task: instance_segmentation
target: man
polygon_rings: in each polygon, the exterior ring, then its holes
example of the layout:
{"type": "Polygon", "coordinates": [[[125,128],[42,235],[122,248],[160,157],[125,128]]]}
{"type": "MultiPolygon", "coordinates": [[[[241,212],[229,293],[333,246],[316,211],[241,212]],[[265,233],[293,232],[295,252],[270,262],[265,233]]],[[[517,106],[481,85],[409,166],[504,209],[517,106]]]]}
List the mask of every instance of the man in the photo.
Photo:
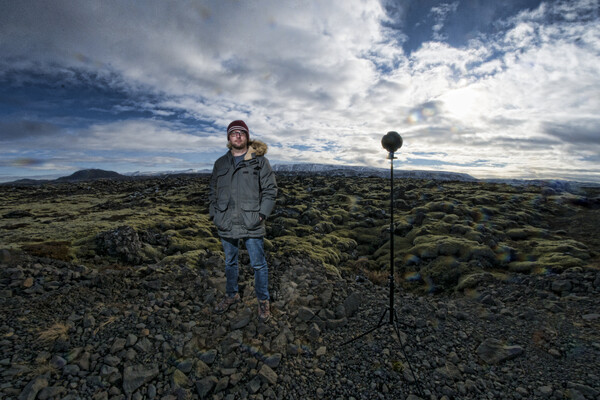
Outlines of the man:
{"type": "Polygon", "coordinates": [[[259,141],[249,139],[249,128],[243,120],[237,120],[230,123],[227,129],[228,145],[229,151],[215,162],[210,182],[209,203],[209,214],[217,229],[222,242],[225,255],[226,294],[222,301],[215,307],[214,312],[220,314],[225,312],[233,305],[240,301],[238,290],[238,262],[239,240],[243,239],[249,255],[251,265],[254,270],[255,290],[258,302],[258,316],[260,321],[265,322],[270,318],[270,311],[268,285],[268,268],[264,251],[265,220],[269,217],[274,207],[277,191],[276,179],[269,162],[264,156],[267,151],[267,145],[259,141]]]}

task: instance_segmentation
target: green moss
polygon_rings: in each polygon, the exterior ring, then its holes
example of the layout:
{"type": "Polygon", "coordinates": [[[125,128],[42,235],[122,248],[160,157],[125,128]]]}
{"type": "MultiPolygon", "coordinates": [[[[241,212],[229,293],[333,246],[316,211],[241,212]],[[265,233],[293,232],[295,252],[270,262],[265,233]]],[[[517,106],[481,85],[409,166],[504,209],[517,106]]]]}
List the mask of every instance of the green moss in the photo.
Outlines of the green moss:
{"type": "MultiPolygon", "coordinates": [[[[449,268],[455,272],[464,265],[528,272],[546,269],[563,270],[587,264],[595,252],[564,235],[553,237],[550,229],[557,229],[550,218],[578,211],[568,194],[542,195],[539,188],[515,188],[503,185],[398,180],[396,213],[395,264],[402,274],[416,274],[422,267],[429,271],[426,277],[434,286],[455,278],[444,278],[440,269],[449,268]],[[497,250],[510,247],[510,251],[497,250]]],[[[92,264],[97,260],[93,238],[97,233],[109,231],[121,225],[132,226],[140,235],[149,228],[158,237],[152,244],[144,243],[142,251],[145,260],[157,260],[193,265],[201,256],[193,256],[194,252],[205,250],[220,253],[222,249],[213,224],[208,221],[206,198],[208,180],[204,177],[181,180],[154,180],[130,182],[120,188],[114,185],[50,186],[36,189],[0,190],[0,217],[8,214],[9,218],[0,218],[0,239],[4,248],[20,248],[26,245],[51,257],[65,257],[56,249],[44,248],[40,244],[66,241],[70,260],[92,264]]],[[[284,217],[274,217],[268,221],[268,239],[264,247],[276,256],[301,253],[321,262],[324,269],[356,268],[356,257],[363,257],[365,271],[373,270],[375,275],[389,264],[389,234],[388,230],[389,188],[386,179],[364,178],[286,177],[277,180],[281,188],[276,210],[285,206],[284,217]]],[[[413,285],[423,283],[415,279],[413,285]]]]}
{"type": "Polygon", "coordinates": [[[542,230],[529,227],[524,228],[518,228],[510,229],[506,231],[506,235],[512,240],[516,241],[545,236],[542,230]]]}
{"type": "Polygon", "coordinates": [[[152,262],[157,262],[161,260],[163,256],[164,256],[162,252],[154,247],[148,244],[143,244],[143,246],[141,250],[142,257],[146,260],[152,262]]]}
{"type": "Polygon", "coordinates": [[[585,265],[584,261],[578,258],[574,257],[570,255],[555,253],[543,254],[538,260],[539,267],[551,270],[557,272],[561,272],[567,269],[577,267],[581,267],[585,265]]]}
{"type": "Polygon", "coordinates": [[[171,236],[169,240],[169,244],[166,250],[166,254],[170,255],[179,252],[183,253],[197,249],[201,247],[201,242],[198,240],[191,240],[175,236],[171,236]]]}
{"type": "Polygon", "coordinates": [[[472,272],[474,270],[465,263],[462,263],[452,257],[439,257],[428,265],[421,269],[420,273],[423,280],[433,287],[430,289],[436,291],[454,289],[457,285],[462,277],[472,272]]]}
{"type": "Polygon", "coordinates": [[[322,264],[324,265],[325,270],[341,279],[341,275],[339,269],[334,265],[326,263],[322,264]]]}
{"type": "Polygon", "coordinates": [[[286,228],[294,228],[298,226],[299,225],[298,220],[294,218],[278,217],[272,221],[273,224],[277,224],[282,226],[286,228]]]}
{"type": "Polygon", "coordinates": [[[445,215],[446,214],[452,214],[454,210],[455,206],[455,204],[451,202],[445,201],[438,201],[436,202],[431,202],[425,205],[425,207],[431,211],[436,212],[440,212],[445,215]]]}
{"type": "Polygon", "coordinates": [[[464,273],[459,279],[459,281],[455,287],[455,290],[459,291],[463,291],[469,289],[473,289],[483,283],[488,283],[494,281],[495,279],[493,274],[489,272],[476,272],[472,273],[464,273]]]}
{"type": "Polygon", "coordinates": [[[294,232],[294,236],[301,237],[306,237],[311,236],[314,232],[313,228],[309,226],[301,225],[299,225],[292,229],[292,232],[294,232]]]}
{"type": "Polygon", "coordinates": [[[163,265],[174,265],[185,266],[189,268],[193,268],[198,266],[202,259],[206,257],[206,250],[195,250],[193,251],[189,251],[182,254],[174,255],[165,257],[159,262],[163,265]]]}
{"type": "Polygon", "coordinates": [[[531,261],[515,261],[508,264],[508,270],[511,272],[526,273],[530,273],[539,268],[539,263],[531,261]]]}

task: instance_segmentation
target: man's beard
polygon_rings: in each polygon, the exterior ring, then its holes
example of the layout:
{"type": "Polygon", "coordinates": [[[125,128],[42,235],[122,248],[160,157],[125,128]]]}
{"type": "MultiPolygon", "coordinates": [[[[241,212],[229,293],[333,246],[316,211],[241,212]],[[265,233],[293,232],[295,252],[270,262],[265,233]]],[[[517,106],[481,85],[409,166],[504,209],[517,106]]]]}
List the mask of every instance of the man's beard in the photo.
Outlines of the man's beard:
{"type": "Polygon", "coordinates": [[[232,148],[236,150],[243,150],[247,148],[247,142],[246,142],[239,145],[237,145],[233,143],[231,143],[232,148]]]}

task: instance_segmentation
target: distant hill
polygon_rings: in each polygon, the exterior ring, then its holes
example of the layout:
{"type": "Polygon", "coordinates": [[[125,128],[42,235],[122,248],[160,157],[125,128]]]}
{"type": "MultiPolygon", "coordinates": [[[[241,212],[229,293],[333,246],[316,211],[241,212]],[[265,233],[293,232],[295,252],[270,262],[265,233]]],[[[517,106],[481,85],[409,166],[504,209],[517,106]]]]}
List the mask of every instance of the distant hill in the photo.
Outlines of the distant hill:
{"type": "Polygon", "coordinates": [[[46,179],[29,179],[25,178],[27,179],[21,179],[13,181],[0,183],[0,185],[7,185],[26,186],[31,186],[44,184],[53,181],[46,179]]]}
{"type": "MultiPolygon", "coordinates": [[[[575,193],[584,187],[600,188],[600,184],[596,183],[557,180],[495,179],[478,179],[464,173],[441,171],[407,170],[400,168],[394,168],[394,178],[418,179],[440,181],[503,183],[515,186],[530,185],[547,187],[560,192],[567,191],[575,193]]],[[[175,171],[149,172],[134,172],[123,175],[116,172],[97,169],[84,169],[70,175],[52,180],[46,179],[41,180],[29,179],[22,179],[10,182],[0,183],[0,185],[9,185],[26,186],[57,183],[64,183],[90,181],[102,179],[115,180],[134,180],[170,176],[200,176],[210,174],[211,171],[207,169],[201,170],[192,169],[175,171]]],[[[298,163],[296,164],[273,164],[273,170],[278,174],[303,176],[310,175],[355,177],[374,177],[389,178],[390,168],[379,168],[359,166],[348,166],[328,164],[308,163],[298,163]]]]}
{"type": "Polygon", "coordinates": [[[128,177],[113,171],[109,171],[98,169],[84,169],[76,172],[68,176],[62,177],[55,180],[57,182],[70,182],[85,181],[103,179],[128,179],[128,177]]]}
{"type": "MultiPolygon", "coordinates": [[[[381,168],[354,166],[347,166],[326,164],[306,163],[298,164],[278,164],[273,166],[274,171],[278,173],[297,175],[313,174],[317,175],[334,176],[346,176],[351,177],[356,176],[365,177],[374,176],[386,178],[390,176],[390,169],[386,168],[381,168]]],[[[406,178],[447,181],[457,181],[474,182],[478,180],[468,174],[440,171],[405,170],[394,168],[394,178],[406,178]]]]}

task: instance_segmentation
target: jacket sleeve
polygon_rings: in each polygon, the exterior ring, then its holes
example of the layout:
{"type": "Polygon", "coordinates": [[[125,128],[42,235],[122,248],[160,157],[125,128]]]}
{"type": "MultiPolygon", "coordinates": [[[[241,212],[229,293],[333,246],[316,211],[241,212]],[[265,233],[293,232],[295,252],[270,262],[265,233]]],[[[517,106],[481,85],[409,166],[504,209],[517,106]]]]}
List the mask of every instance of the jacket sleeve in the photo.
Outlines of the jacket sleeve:
{"type": "Polygon", "coordinates": [[[216,188],[217,178],[216,174],[217,168],[217,162],[215,162],[212,173],[210,178],[209,189],[209,217],[211,220],[213,219],[215,214],[214,207],[216,200],[216,188]]]}
{"type": "Polygon", "coordinates": [[[260,183],[261,191],[260,195],[261,201],[259,213],[265,216],[265,219],[269,217],[274,207],[278,190],[277,187],[275,175],[268,160],[263,157],[264,163],[260,170],[260,183]]]}

